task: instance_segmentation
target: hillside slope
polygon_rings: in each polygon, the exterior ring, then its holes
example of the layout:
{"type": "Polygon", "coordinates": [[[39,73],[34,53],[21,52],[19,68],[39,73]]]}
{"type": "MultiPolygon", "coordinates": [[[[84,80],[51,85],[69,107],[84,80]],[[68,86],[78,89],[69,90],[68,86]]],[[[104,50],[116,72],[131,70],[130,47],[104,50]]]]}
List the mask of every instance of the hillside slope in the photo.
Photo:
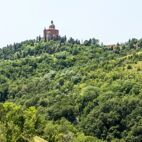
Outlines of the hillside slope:
{"type": "Polygon", "coordinates": [[[0,117],[0,141],[13,142],[25,142],[34,137],[35,136],[39,136],[50,142],[84,142],[107,141],[133,141],[140,142],[142,138],[142,99],[142,40],[133,39],[126,43],[110,48],[96,44],[87,44],[83,45],[70,43],[62,43],[58,41],[51,41],[47,42],[31,40],[16,44],[0,49],[0,117]]]}

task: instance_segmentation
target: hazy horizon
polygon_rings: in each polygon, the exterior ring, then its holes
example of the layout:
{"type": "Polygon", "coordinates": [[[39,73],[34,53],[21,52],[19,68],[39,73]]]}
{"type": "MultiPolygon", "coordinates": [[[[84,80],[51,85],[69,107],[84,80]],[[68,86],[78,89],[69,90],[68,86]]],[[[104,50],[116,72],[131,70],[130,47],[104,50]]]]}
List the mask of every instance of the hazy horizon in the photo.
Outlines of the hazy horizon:
{"type": "Polygon", "coordinates": [[[105,44],[111,44],[119,42],[125,42],[132,38],[138,38],[138,39],[142,37],[142,27],[141,29],[142,21],[142,8],[141,10],[142,1],[140,0],[107,0],[74,0],[70,1],[62,0],[58,1],[54,0],[20,0],[22,1],[16,0],[9,1],[7,0],[0,0],[1,4],[0,5],[0,15],[1,19],[0,26],[0,47],[6,46],[8,44],[14,44],[12,43],[36,38],[36,36],[41,35],[42,37],[42,32],[44,28],[49,26],[51,20],[53,20],[57,28],[60,32],[61,36],[73,37],[82,40],[88,39],[94,37],[98,39],[105,44]]]}

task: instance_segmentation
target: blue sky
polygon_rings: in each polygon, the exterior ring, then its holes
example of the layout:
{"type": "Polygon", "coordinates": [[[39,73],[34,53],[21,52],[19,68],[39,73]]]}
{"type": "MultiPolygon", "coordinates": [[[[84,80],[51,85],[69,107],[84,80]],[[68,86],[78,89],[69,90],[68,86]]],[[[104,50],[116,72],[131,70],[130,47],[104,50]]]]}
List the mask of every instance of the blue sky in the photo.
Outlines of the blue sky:
{"type": "Polygon", "coordinates": [[[55,25],[60,31],[60,35],[67,35],[67,37],[71,37],[77,38],[81,40],[88,39],[92,37],[98,38],[101,41],[106,44],[111,44],[119,42],[124,42],[133,37],[138,38],[142,38],[142,0],[0,0],[0,47],[4,46],[11,43],[18,42],[28,39],[32,39],[39,35],[42,35],[42,31],[45,26],[48,27],[51,20],[54,20],[55,25]]]}

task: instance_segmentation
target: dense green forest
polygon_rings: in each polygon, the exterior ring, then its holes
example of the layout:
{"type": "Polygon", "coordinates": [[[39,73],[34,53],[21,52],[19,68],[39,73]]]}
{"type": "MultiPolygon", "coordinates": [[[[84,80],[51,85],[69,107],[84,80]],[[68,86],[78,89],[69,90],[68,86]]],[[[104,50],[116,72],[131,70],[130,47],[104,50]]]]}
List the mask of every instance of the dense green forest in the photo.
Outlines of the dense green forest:
{"type": "Polygon", "coordinates": [[[98,41],[94,39],[87,40],[82,44],[77,40],[71,38],[67,41],[64,37],[56,41],[44,41],[40,39],[24,41],[20,43],[16,43],[0,49],[0,142],[32,142],[34,137],[37,136],[49,142],[112,142],[142,142],[142,57],[142,40],[132,39],[123,44],[112,45],[108,47],[98,43],[98,41]]]}

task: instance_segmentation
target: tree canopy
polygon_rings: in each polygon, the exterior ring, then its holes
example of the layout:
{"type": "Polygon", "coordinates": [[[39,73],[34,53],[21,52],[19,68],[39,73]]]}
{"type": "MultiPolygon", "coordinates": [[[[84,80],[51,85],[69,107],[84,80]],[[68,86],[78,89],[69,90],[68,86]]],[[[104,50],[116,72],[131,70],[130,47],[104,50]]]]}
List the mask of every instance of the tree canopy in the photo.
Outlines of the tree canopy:
{"type": "Polygon", "coordinates": [[[77,39],[71,38],[67,41],[66,36],[56,41],[30,40],[25,41],[20,43],[16,43],[0,49],[0,142],[30,142],[37,138],[50,142],[101,142],[105,141],[136,142],[141,142],[142,138],[142,55],[142,39],[132,39],[125,43],[109,46],[100,45],[98,40],[94,38],[87,40],[82,43],[77,39]]]}

